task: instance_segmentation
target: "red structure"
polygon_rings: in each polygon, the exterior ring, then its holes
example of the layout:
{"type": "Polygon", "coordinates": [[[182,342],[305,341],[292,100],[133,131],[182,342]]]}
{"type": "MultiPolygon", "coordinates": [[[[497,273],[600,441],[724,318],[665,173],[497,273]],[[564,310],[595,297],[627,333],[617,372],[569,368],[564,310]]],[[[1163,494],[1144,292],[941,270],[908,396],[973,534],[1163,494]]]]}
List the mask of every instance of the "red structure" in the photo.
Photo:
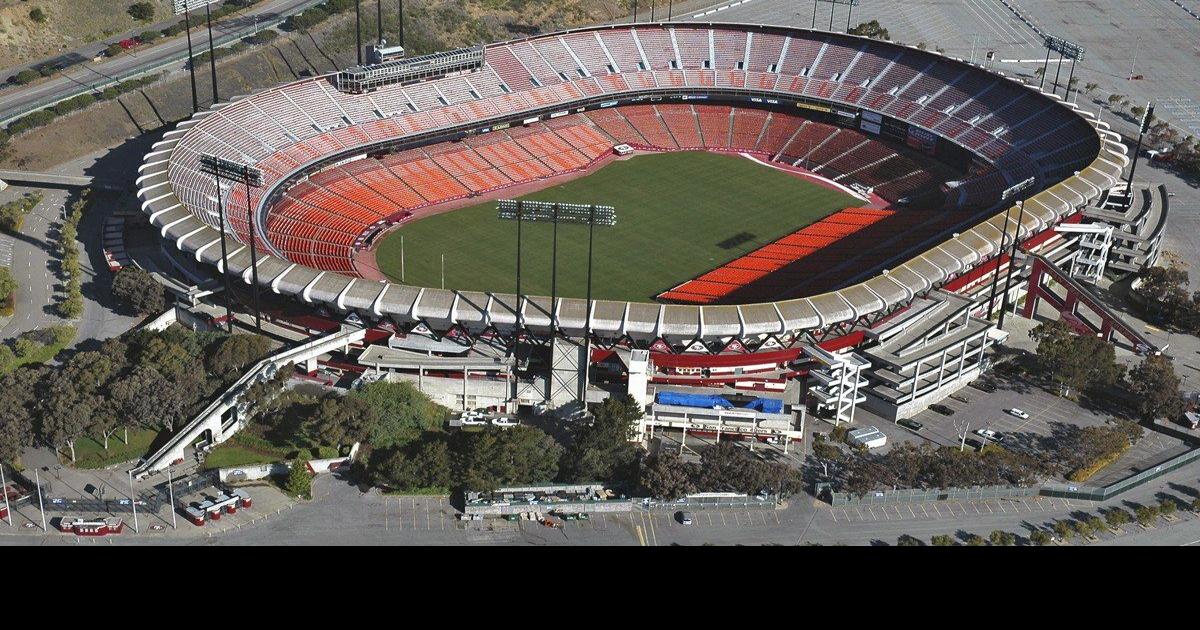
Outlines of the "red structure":
{"type": "Polygon", "coordinates": [[[1040,256],[1034,256],[1026,300],[1022,315],[1027,318],[1032,318],[1042,300],[1049,302],[1078,334],[1090,334],[1099,336],[1110,342],[1115,334],[1127,341],[1140,354],[1151,352],[1158,353],[1159,349],[1138,331],[1124,322],[1092,295],[1081,285],[1049,261],[1040,256]],[[1066,289],[1066,297],[1060,297],[1044,284],[1047,276],[1066,289]],[[1087,306],[1101,322],[1097,325],[1081,317],[1079,308],[1081,304],[1087,306]]]}
{"type": "Polygon", "coordinates": [[[121,534],[125,523],[119,518],[109,518],[91,519],[75,518],[69,519],[63,518],[58,525],[59,530],[65,533],[72,533],[78,536],[90,536],[95,537],[121,534]]]}

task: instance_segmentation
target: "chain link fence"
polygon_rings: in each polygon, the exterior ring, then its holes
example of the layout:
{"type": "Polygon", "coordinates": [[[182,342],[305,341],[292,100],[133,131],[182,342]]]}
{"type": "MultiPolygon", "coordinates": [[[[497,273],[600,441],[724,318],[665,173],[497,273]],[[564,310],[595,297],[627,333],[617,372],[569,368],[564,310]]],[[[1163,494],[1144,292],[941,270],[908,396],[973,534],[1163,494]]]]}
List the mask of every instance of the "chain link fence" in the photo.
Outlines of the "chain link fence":
{"type": "Polygon", "coordinates": [[[1022,487],[1018,486],[986,486],[984,487],[932,489],[905,489],[869,492],[861,496],[849,493],[830,493],[830,504],[835,507],[885,505],[945,501],[963,501],[1014,498],[1036,496],[1040,493],[1041,487],[1037,486],[1022,487]]]}

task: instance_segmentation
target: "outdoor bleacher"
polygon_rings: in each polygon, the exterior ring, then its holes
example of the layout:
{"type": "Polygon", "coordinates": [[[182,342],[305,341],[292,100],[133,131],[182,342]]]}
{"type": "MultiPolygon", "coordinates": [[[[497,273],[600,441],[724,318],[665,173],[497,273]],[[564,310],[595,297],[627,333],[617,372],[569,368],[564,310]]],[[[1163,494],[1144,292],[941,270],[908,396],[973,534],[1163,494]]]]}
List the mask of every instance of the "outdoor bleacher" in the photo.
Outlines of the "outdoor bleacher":
{"type": "Polygon", "coordinates": [[[1091,121],[1020,84],[943,56],[885,42],[801,30],[697,23],[600,27],[485,46],[483,68],[408,84],[388,84],[363,94],[338,92],[329,76],[304,79],[243,98],[202,113],[162,141],[143,168],[142,179],[169,186],[143,192],[144,208],[166,235],[217,227],[214,180],[200,171],[198,158],[205,153],[261,168],[265,186],[249,193],[226,182],[221,195],[235,240],[250,240],[248,212],[255,211],[260,251],[311,267],[353,275],[352,255],[362,235],[380,223],[408,220],[434,204],[584,167],[616,143],[670,151],[681,147],[746,151],[804,167],[842,183],[874,187],[876,194],[891,201],[938,188],[940,177],[860,133],[777,113],[714,105],[644,104],[589,112],[532,129],[506,130],[503,138],[459,144],[445,153],[433,146],[343,164],[307,181],[300,176],[320,161],[361,156],[378,143],[492,117],[516,117],[538,108],[567,106],[588,95],[616,97],[642,90],[675,87],[692,90],[724,86],[803,96],[878,111],[927,128],[979,154],[993,169],[967,180],[947,199],[970,208],[993,206],[1004,187],[1034,174],[1041,189],[1092,164],[1102,145],[1091,121]],[[273,189],[278,183],[298,180],[288,191],[273,189]],[[273,206],[262,206],[269,193],[273,206]]]}

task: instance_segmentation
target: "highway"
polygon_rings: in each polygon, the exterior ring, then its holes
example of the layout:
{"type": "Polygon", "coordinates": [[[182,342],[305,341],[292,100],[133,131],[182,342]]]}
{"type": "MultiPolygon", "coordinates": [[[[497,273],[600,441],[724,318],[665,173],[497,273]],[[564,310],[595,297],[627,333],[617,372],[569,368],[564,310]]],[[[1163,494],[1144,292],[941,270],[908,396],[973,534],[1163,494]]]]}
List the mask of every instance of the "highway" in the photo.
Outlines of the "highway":
{"type": "MultiPolygon", "coordinates": [[[[187,53],[187,39],[182,34],[142,50],[134,50],[98,62],[80,64],[47,80],[21,87],[8,85],[0,91],[0,124],[5,124],[28,113],[109,84],[155,70],[170,68],[183,68],[187,53]]],[[[214,35],[216,44],[230,43],[255,32],[257,17],[257,28],[261,29],[281,22],[288,16],[320,3],[321,0],[265,0],[243,12],[214,24],[214,35]]],[[[71,51],[91,60],[108,46],[100,40],[71,51]]],[[[204,29],[193,29],[193,54],[207,52],[208,40],[204,29]]],[[[209,84],[206,72],[202,84],[198,78],[198,85],[202,95],[209,84]]],[[[203,12],[193,16],[193,25],[203,25],[203,12]]]]}

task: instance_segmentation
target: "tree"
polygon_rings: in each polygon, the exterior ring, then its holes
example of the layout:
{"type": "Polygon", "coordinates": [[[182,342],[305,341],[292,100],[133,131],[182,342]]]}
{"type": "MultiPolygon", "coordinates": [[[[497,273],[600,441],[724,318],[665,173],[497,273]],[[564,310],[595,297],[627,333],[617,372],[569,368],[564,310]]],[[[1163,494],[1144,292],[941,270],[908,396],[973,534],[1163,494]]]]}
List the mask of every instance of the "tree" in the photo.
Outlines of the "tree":
{"type": "Polygon", "coordinates": [[[931,544],[934,546],[954,546],[954,541],[952,537],[948,535],[942,534],[940,535],[935,535],[931,537],[931,544]]]}
{"type": "Polygon", "coordinates": [[[100,398],[82,391],[69,378],[56,377],[46,399],[42,401],[41,426],[42,437],[57,450],[68,449],[72,462],[76,460],[75,445],[78,438],[86,434],[92,426],[94,412],[100,403],[100,398]]]}
{"type": "Polygon", "coordinates": [[[127,9],[127,13],[136,20],[144,22],[149,22],[154,18],[155,12],[155,8],[152,3],[142,1],[132,5],[127,9]]]}
{"type": "Polygon", "coordinates": [[[630,396],[608,398],[596,408],[590,423],[580,423],[573,429],[571,442],[564,454],[559,467],[560,480],[573,483],[604,482],[612,486],[629,487],[636,484],[638,447],[630,441],[642,412],[639,406],[630,396]]]}
{"type": "Polygon", "coordinates": [[[369,479],[373,484],[403,491],[416,491],[432,489],[448,489],[453,485],[455,477],[454,460],[448,441],[443,434],[428,434],[420,441],[401,448],[372,450],[368,466],[369,479]]]}
{"type": "Polygon", "coordinates": [[[924,542],[913,536],[905,534],[898,537],[897,546],[924,546],[924,542]]]}
{"type": "Polygon", "coordinates": [[[312,476],[308,469],[307,462],[298,459],[290,462],[289,473],[285,485],[285,489],[290,495],[298,497],[309,498],[311,490],[311,484],[312,476]]]}
{"type": "Polygon", "coordinates": [[[692,475],[688,465],[684,463],[674,451],[660,451],[656,456],[644,460],[640,468],[640,486],[647,496],[668,500],[673,500],[695,492],[695,487],[691,479],[692,475]]]}
{"type": "Polygon", "coordinates": [[[1104,517],[1106,522],[1110,528],[1115,530],[1119,529],[1124,525],[1129,523],[1131,518],[1128,512],[1123,509],[1118,507],[1114,507],[1107,511],[1104,517]]]}
{"type": "Polygon", "coordinates": [[[1191,503],[1191,509],[1195,512],[1200,512],[1200,497],[1196,497],[1191,503]]]}
{"type": "Polygon", "coordinates": [[[1017,535],[1001,530],[994,530],[989,537],[991,544],[995,546],[1012,546],[1016,544],[1017,535]]]}
{"type": "Polygon", "coordinates": [[[1045,546],[1051,542],[1051,537],[1045,530],[1037,529],[1030,534],[1030,539],[1036,546],[1045,546]]]}
{"type": "Polygon", "coordinates": [[[1094,532],[1090,524],[1086,521],[1074,521],[1074,530],[1079,534],[1081,538],[1090,538],[1093,536],[1094,532]]]}
{"type": "Polygon", "coordinates": [[[361,399],[348,397],[341,397],[336,394],[323,398],[304,430],[319,443],[336,447],[340,450],[357,442],[365,440],[370,434],[370,428],[379,421],[373,409],[361,399]]]}
{"type": "Polygon", "coordinates": [[[1180,391],[1180,381],[1169,358],[1162,355],[1149,355],[1129,373],[1128,383],[1131,391],[1135,395],[1137,411],[1144,420],[1151,421],[1162,419],[1173,420],[1183,413],[1185,404],[1180,391]]]}
{"type": "Polygon", "coordinates": [[[1159,504],[1158,509],[1160,514],[1165,517],[1170,517],[1177,511],[1178,505],[1173,498],[1163,498],[1159,504]]]}
{"type": "Polygon", "coordinates": [[[1085,521],[1093,532],[1101,532],[1105,527],[1105,520],[1097,516],[1090,516],[1085,521]]]}
{"type": "Polygon", "coordinates": [[[266,337],[249,334],[234,334],[224,338],[214,344],[214,349],[206,353],[205,364],[209,372],[223,376],[240,374],[252,365],[267,355],[271,349],[271,341],[266,337]]]}
{"type": "Polygon", "coordinates": [[[1075,530],[1069,521],[1059,520],[1053,526],[1055,534],[1061,539],[1068,542],[1075,536],[1075,530]]]}
{"type": "Polygon", "coordinates": [[[439,430],[444,422],[445,410],[436,404],[409,382],[376,381],[363,386],[360,390],[352,392],[349,397],[359,400],[373,410],[376,421],[368,428],[368,438],[374,448],[388,448],[405,444],[417,438],[425,431],[439,430]]]}
{"type": "Polygon", "coordinates": [[[127,376],[116,381],[112,387],[112,399],[127,422],[153,430],[164,429],[173,433],[177,422],[184,420],[185,410],[197,400],[202,392],[202,382],[198,373],[188,372],[172,377],[167,377],[158,369],[149,365],[139,365],[127,376]]]}
{"type": "Polygon", "coordinates": [[[117,299],[139,315],[145,315],[162,312],[166,307],[166,299],[163,287],[157,283],[149,273],[135,266],[129,266],[121,269],[113,279],[112,292],[117,299]]]}
{"type": "Polygon", "coordinates": [[[966,542],[967,546],[983,546],[987,543],[983,537],[976,534],[972,534],[967,537],[966,542]]]}
{"type": "Polygon", "coordinates": [[[1116,364],[1114,346],[1097,337],[1076,335],[1066,323],[1059,319],[1040,324],[1029,333],[1030,337],[1038,342],[1037,355],[1039,364],[1043,371],[1068,392],[1081,390],[1087,387],[1103,387],[1111,385],[1119,379],[1122,368],[1116,364]]]}
{"type": "Polygon", "coordinates": [[[460,478],[467,489],[482,491],[490,491],[507,484],[543,483],[555,478],[563,449],[548,435],[539,429],[523,425],[504,431],[488,431],[473,433],[461,433],[456,436],[460,478]]]}
{"type": "Polygon", "coordinates": [[[1085,84],[1084,91],[1085,95],[1091,95],[1099,86],[1099,84],[1094,82],[1089,82],[1085,84]]]}
{"type": "Polygon", "coordinates": [[[31,418],[24,408],[5,407],[0,407],[0,463],[15,461],[24,449],[33,444],[33,426],[31,418]]]}
{"type": "Polygon", "coordinates": [[[1159,511],[1157,506],[1139,506],[1135,511],[1135,513],[1138,523],[1144,527],[1149,527],[1156,521],[1159,515],[1159,511]]]}
{"type": "Polygon", "coordinates": [[[8,267],[0,267],[0,302],[4,302],[8,300],[11,295],[16,291],[18,287],[17,283],[13,277],[11,271],[8,267]]]}

